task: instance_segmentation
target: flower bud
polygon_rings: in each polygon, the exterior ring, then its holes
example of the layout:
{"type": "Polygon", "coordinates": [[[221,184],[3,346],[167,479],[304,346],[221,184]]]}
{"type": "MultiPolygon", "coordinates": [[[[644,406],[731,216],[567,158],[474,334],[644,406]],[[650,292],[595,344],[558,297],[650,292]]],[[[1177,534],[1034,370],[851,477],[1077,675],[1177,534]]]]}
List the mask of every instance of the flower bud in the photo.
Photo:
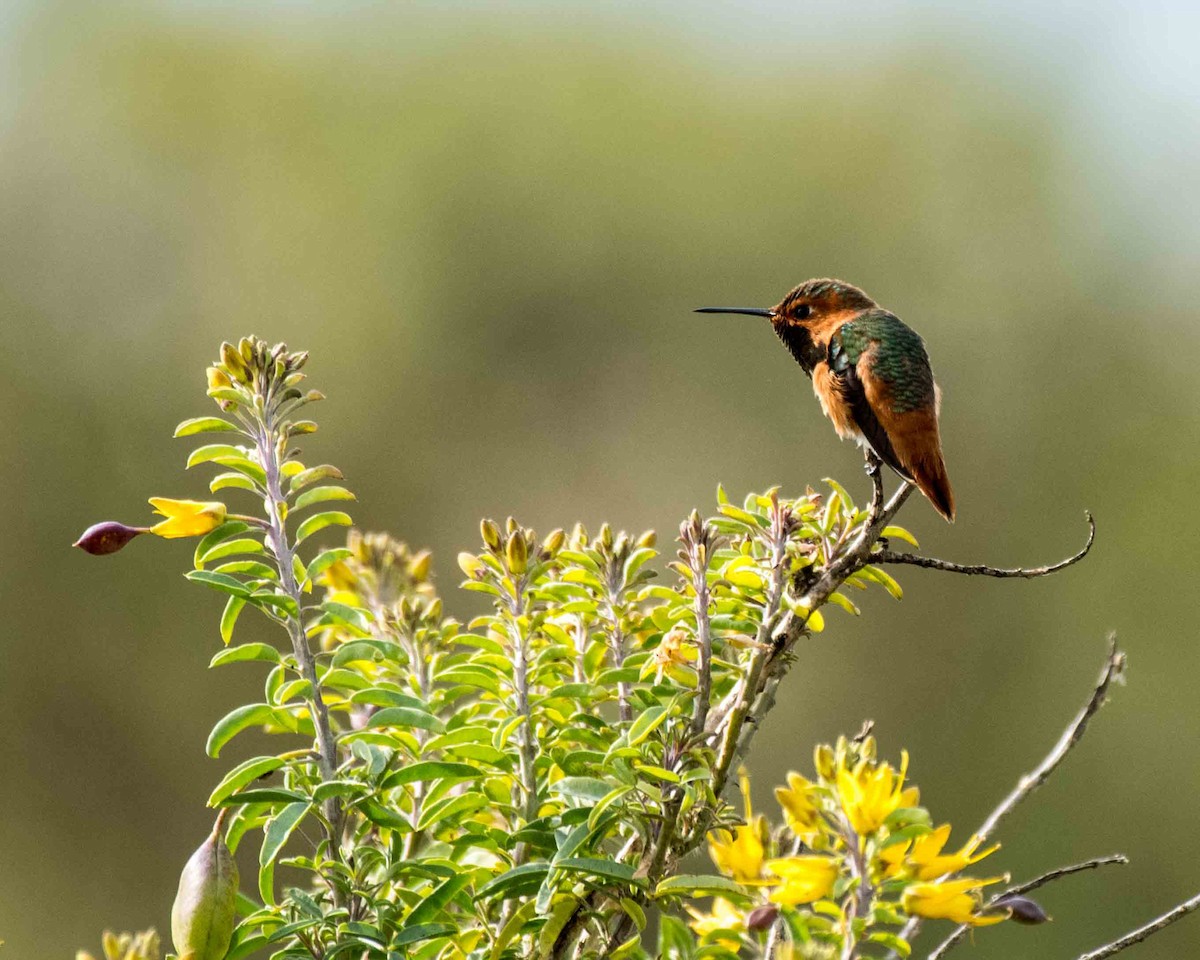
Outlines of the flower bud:
{"type": "Polygon", "coordinates": [[[509,536],[505,549],[506,559],[510,574],[521,575],[527,570],[528,550],[524,537],[519,531],[509,536]]]}
{"type": "Polygon", "coordinates": [[[226,373],[216,365],[207,369],[207,374],[208,390],[213,390],[226,388],[232,386],[232,381],[226,373]]]}
{"type": "Polygon", "coordinates": [[[412,559],[410,569],[410,575],[414,580],[419,582],[427,580],[430,573],[432,558],[430,551],[424,549],[412,559]]]}
{"type": "Polygon", "coordinates": [[[829,745],[821,744],[816,747],[814,753],[814,765],[818,774],[823,780],[831,782],[836,779],[836,764],[833,750],[829,745]]]}
{"type": "Polygon", "coordinates": [[[135,537],[145,532],[144,528],[131,527],[115,521],[107,521],[90,526],[73,545],[92,555],[100,556],[117,552],[135,537]]]}
{"type": "Polygon", "coordinates": [[[543,549],[545,553],[552,556],[558,552],[564,545],[566,538],[565,531],[560,528],[553,530],[543,541],[543,549]]]}
{"type": "Polygon", "coordinates": [[[639,548],[651,548],[655,546],[657,541],[657,536],[655,530],[647,530],[637,539],[636,544],[639,548]]]}
{"type": "Polygon", "coordinates": [[[223,836],[222,830],[225,814],[223,810],[211,834],[189,859],[181,875],[178,892],[172,910],[172,938],[178,956],[192,960],[221,960],[227,952],[235,922],[235,905],[239,882],[237,866],[223,836]]]}
{"type": "Polygon", "coordinates": [[[499,528],[495,522],[489,519],[485,519],[481,523],[480,527],[482,540],[490,550],[497,552],[501,549],[502,543],[501,534],[499,528]]]}

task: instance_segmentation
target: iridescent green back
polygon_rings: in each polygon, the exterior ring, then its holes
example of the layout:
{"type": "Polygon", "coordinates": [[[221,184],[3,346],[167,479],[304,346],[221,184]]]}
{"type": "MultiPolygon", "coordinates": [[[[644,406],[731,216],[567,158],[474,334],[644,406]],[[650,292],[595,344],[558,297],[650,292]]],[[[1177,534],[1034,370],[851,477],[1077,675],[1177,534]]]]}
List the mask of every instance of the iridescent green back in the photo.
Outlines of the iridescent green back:
{"type": "Polygon", "coordinates": [[[901,413],[930,406],[935,402],[934,381],[923,339],[893,314],[877,309],[866,311],[842,325],[829,341],[829,363],[835,373],[843,373],[856,364],[873,343],[877,345],[870,359],[869,373],[888,385],[893,411],[901,413]]]}

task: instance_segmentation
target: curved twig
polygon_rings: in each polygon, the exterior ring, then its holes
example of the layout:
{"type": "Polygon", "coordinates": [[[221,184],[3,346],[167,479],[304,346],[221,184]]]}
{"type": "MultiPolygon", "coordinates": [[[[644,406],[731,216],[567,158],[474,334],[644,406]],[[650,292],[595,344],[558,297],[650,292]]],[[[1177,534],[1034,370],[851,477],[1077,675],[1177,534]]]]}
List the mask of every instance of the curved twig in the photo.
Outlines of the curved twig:
{"type": "Polygon", "coordinates": [[[1121,679],[1126,661],[1126,654],[1118,648],[1115,633],[1110,638],[1110,649],[1099,679],[1087,702],[1039,765],[1032,771],[1022,776],[1015,787],[993,811],[975,833],[984,841],[992,834],[999,824],[1016,806],[1045,782],[1074,746],[1081,740],[1091,719],[1105,703],[1108,690],[1112,683],[1121,679]]]}
{"type": "MultiPolygon", "coordinates": [[[[1054,869],[1033,879],[1011,887],[991,897],[984,909],[997,903],[1007,897],[1024,894],[1065,876],[1111,864],[1123,865],[1129,863],[1128,858],[1120,854],[1091,859],[1080,863],[1054,869]]],[[[927,960],[941,960],[953,947],[959,943],[971,928],[965,924],[959,926],[940,944],[928,955],[927,960]]]]}
{"type": "Polygon", "coordinates": [[[884,550],[873,553],[870,558],[871,562],[877,564],[891,563],[898,564],[908,564],[944,572],[1000,578],[1022,578],[1031,579],[1049,575],[1073,565],[1086,557],[1094,544],[1096,529],[1094,518],[1090,512],[1084,512],[1090,529],[1084,546],[1074,555],[1052,564],[1036,567],[1000,568],[982,564],[966,565],[910,553],[900,553],[884,550]]]}
{"type": "Polygon", "coordinates": [[[1134,930],[1118,939],[1080,956],[1077,960],[1100,960],[1112,956],[1128,947],[1141,942],[1200,907],[1200,893],[1192,898],[1179,904],[1171,910],[1147,924],[1134,930]]]}

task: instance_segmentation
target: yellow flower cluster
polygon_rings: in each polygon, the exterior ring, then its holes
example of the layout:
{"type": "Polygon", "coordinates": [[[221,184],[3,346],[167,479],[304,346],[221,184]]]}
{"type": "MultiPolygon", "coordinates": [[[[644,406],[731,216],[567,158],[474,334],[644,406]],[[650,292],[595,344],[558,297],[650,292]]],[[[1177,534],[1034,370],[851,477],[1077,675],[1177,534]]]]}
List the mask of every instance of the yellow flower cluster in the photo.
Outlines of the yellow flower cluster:
{"type": "Polygon", "coordinates": [[[747,931],[747,918],[755,908],[794,911],[810,904],[803,921],[819,929],[823,923],[832,937],[845,928],[847,903],[868,885],[879,916],[916,916],[984,927],[1008,919],[1007,911],[984,912],[982,889],[1005,878],[978,879],[954,875],[994,853],[998,845],[982,847],[982,838],[974,836],[955,852],[945,852],[951,831],[949,823],[933,828],[915,787],[907,783],[909,756],[903,752],[898,768],[877,759],[874,739],[870,736],[817,747],[815,755],[816,781],[792,772],[775,792],[787,829],[771,832],[764,817],[752,810],[748,781],[743,772],[744,824],[710,833],[709,854],[720,872],[745,887],[745,898],[717,898],[708,914],[689,908],[693,931],[733,950],[730,937],[747,931]]]}

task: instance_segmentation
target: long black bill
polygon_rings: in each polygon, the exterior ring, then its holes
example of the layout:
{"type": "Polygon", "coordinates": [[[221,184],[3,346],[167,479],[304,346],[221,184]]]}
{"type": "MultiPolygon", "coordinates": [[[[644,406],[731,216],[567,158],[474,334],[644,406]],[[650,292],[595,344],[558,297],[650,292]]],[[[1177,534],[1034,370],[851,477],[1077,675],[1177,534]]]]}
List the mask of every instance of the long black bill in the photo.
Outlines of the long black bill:
{"type": "Polygon", "coordinates": [[[721,314],[739,314],[769,318],[775,316],[771,309],[743,307],[703,307],[693,311],[698,313],[721,314]]]}

